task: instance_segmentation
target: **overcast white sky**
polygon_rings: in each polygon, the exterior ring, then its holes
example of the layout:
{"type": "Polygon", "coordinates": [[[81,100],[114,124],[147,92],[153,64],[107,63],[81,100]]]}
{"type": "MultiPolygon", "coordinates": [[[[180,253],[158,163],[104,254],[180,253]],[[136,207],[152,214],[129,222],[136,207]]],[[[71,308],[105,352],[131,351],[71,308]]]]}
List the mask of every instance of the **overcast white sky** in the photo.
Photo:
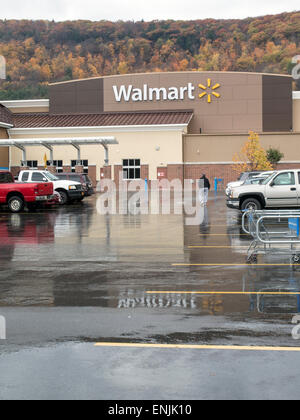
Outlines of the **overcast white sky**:
{"type": "Polygon", "coordinates": [[[240,18],[300,10],[299,0],[209,0],[205,1],[201,0],[92,0],[9,0],[7,1],[1,0],[0,19],[46,19],[59,21],[68,20],[86,19],[91,20],[139,20],[143,19],[146,21],[158,19],[193,19],[216,18],[240,18]]]}

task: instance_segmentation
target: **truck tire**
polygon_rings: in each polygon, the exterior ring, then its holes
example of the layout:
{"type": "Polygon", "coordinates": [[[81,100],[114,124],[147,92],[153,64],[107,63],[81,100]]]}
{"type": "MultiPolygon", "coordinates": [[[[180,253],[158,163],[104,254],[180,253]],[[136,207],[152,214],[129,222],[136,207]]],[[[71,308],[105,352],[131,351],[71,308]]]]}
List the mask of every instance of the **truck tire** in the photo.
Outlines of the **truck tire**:
{"type": "Polygon", "coordinates": [[[241,206],[241,210],[252,210],[250,209],[257,210],[261,210],[262,208],[262,206],[259,200],[254,198],[249,198],[245,200],[244,200],[241,206]]]}
{"type": "Polygon", "coordinates": [[[23,211],[25,205],[24,201],[21,197],[17,196],[12,196],[8,201],[8,205],[10,212],[14,213],[18,213],[22,211],[23,211]]]}
{"type": "Polygon", "coordinates": [[[60,205],[64,205],[68,204],[69,200],[69,197],[66,191],[62,190],[58,190],[57,192],[59,193],[60,197],[60,205]]]}

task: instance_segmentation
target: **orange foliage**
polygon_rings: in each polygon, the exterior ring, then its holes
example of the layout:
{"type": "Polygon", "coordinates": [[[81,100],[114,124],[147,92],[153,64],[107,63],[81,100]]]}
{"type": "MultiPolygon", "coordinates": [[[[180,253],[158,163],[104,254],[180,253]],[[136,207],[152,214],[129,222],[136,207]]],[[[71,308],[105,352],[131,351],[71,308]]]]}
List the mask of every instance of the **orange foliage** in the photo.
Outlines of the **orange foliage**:
{"type": "MultiPolygon", "coordinates": [[[[134,22],[80,21],[65,22],[0,20],[0,54],[7,59],[7,82],[1,81],[0,99],[19,99],[48,97],[46,82],[59,81],[105,75],[141,72],[198,70],[203,71],[243,71],[266,72],[290,74],[293,66],[291,59],[300,52],[300,12],[294,12],[241,20],[215,20],[134,22]]],[[[294,87],[300,90],[300,81],[294,87]]]]}
{"type": "Polygon", "coordinates": [[[272,164],[268,161],[266,152],[261,146],[258,134],[252,131],[250,131],[248,139],[243,146],[240,153],[235,154],[232,161],[236,162],[232,167],[233,170],[239,174],[243,172],[254,171],[269,171],[273,170],[272,164]]]}

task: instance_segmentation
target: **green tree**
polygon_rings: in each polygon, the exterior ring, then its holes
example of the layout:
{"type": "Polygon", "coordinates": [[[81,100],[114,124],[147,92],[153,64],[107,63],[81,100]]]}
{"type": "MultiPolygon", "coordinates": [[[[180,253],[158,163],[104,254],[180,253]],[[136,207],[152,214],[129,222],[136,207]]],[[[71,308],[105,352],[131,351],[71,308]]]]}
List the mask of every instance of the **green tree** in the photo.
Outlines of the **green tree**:
{"type": "Polygon", "coordinates": [[[274,167],[284,158],[284,154],[278,149],[270,147],[267,151],[267,158],[268,160],[272,165],[274,167]]]}

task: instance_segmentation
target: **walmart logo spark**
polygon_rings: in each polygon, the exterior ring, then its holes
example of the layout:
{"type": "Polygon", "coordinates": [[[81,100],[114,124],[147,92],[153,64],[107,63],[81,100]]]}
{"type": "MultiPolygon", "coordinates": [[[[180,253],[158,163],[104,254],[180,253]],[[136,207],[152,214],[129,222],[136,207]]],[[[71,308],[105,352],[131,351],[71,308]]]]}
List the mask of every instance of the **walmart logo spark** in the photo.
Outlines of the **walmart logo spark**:
{"type": "Polygon", "coordinates": [[[213,86],[212,81],[213,80],[209,79],[207,81],[207,86],[202,85],[204,84],[198,84],[199,88],[205,91],[198,95],[200,99],[207,97],[207,102],[211,104],[212,100],[213,97],[220,98],[221,95],[217,92],[215,91],[222,86],[218,83],[214,85],[213,86]]]}

